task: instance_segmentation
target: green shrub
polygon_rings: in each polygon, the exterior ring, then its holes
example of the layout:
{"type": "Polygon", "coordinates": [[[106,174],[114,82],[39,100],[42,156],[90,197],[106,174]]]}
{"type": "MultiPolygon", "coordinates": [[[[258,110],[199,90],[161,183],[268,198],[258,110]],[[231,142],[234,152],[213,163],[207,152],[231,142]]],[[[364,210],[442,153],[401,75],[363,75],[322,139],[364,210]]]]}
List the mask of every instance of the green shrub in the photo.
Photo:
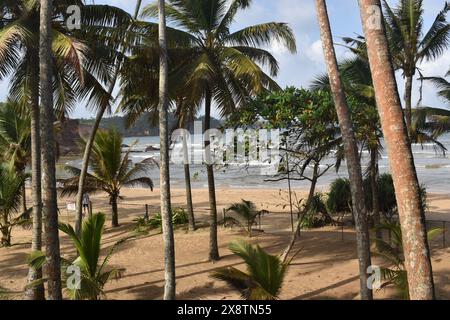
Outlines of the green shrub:
{"type": "MultiPolygon", "coordinates": [[[[384,216],[389,218],[397,214],[397,207],[395,191],[392,175],[387,173],[381,174],[378,178],[378,195],[379,205],[381,212],[384,216]]],[[[369,178],[367,178],[364,183],[365,191],[365,195],[366,207],[369,212],[373,210],[372,196],[372,192],[369,178]]],[[[420,195],[422,200],[423,210],[426,211],[427,209],[427,192],[425,186],[422,185],[420,188],[420,195]]]]}
{"type": "Polygon", "coordinates": [[[352,202],[351,196],[350,181],[344,178],[340,178],[333,181],[330,186],[330,190],[328,194],[328,198],[326,203],[328,211],[333,214],[347,212],[352,212],[351,208],[352,202]]]}
{"type": "Polygon", "coordinates": [[[230,222],[235,224],[239,226],[246,232],[249,237],[252,237],[252,227],[256,224],[256,220],[260,212],[256,208],[255,204],[250,201],[243,200],[239,203],[235,203],[226,209],[226,212],[229,213],[230,212],[236,214],[233,216],[229,216],[225,219],[224,223],[230,222]]]}
{"type": "MultiPolygon", "coordinates": [[[[388,267],[381,267],[381,274],[382,278],[385,282],[382,284],[380,290],[388,286],[394,286],[402,299],[409,300],[410,297],[407,279],[407,272],[405,268],[405,261],[401,227],[398,222],[387,222],[376,227],[376,230],[384,232],[389,232],[391,235],[389,242],[382,239],[375,239],[376,245],[376,251],[372,252],[373,255],[382,258],[388,267]]],[[[442,234],[444,230],[440,228],[434,228],[436,229],[429,230],[426,237],[430,240],[442,234]]]]}
{"type": "MultiPolygon", "coordinates": [[[[161,213],[157,213],[155,216],[148,219],[144,217],[140,217],[132,221],[136,223],[134,231],[140,232],[144,232],[150,229],[155,229],[162,228],[162,218],[161,213]]],[[[181,208],[177,208],[172,210],[172,222],[174,226],[184,225],[188,223],[188,216],[185,210],[181,208]]]]}
{"type": "Polygon", "coordinates": [[[280,294],[288,267],[288,263],[283,263],[279,256],[269,254],[259,246],[254,246],[249,243],[241,241],[236,241],[229,244],[229,249],[236,255],[242,259],[246,266],[246,271],[242,271],[233,267],[226,267],[215,270],[210,276],[214,279],[224,281],[227,285],[240,293],[242,299],[247,300],[259,301],[276,300],[280,294]]]}
{"type": "Polygon", "coordinates": [[[302,229],[308,229],[321,228],[325,226],[334,223],[328,212],[326,202],[326,196],[322,193],[318,192],[313,197],[309,207],[308,211],[303,219],[301,226],[302,229]]]}

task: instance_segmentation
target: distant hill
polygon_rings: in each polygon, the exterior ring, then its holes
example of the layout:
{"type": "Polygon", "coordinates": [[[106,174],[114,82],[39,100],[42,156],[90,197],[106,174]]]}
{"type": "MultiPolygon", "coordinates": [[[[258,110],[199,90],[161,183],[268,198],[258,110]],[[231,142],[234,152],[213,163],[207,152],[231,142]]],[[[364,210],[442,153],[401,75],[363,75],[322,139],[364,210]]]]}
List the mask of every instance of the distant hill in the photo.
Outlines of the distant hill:
{"type": "MultiPolygon", "coordinates": [[[[146,114],[139,119],[132,127],[126,128],[125,122],[125,118],[120,116],[116,116],[105,118],[102,121],[100,127],[104,129],[115,128],[125,137],[154,136],[159,135],[159,123],[151,123],[151,120],[149,118],[149,114],[146,114]]],[[[76,119],[79,123],[80,135],[86,135],[90,130],[90,128],[93,124],[95,120],[93,119],[76,119]]],[[[217,128],[222,125],[222,121],[214,118],[212,118],[211,123],[211,128],[217,128]]],[[[176,121],[173,114],[169,114],[169,128],[173,129],[176,125],[176,121]]],[[[196,121],[203,121],[204,117],[196,118],[196,121]]]]}

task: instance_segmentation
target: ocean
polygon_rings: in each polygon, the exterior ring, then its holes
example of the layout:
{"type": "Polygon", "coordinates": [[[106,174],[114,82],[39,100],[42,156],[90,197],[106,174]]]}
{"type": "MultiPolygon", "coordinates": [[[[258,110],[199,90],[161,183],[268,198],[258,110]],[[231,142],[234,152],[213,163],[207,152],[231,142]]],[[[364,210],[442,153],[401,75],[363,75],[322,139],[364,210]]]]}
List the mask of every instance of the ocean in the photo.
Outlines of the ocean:
{"type": "MultiPolygon", "coordinates": [[[[419,182],[425,186],[429,192],[440,193],[447,193],[450,185],[450,157],[436,151],[434,144],[427,144],[423,146],[413,144],[413,151],[419,182]]],[[[255,189],[287,189],[287,181],[266,181],[272,177],[261,175],[261,165],[230,165],[226,167],[215,167],[216,188],[255,189]]],[[[130,155],[134,163],[147,158],[159,159],[159,151],[143,152],[150,146],[159,149],[159,137],[154,136],[138,137],[124,138],[124,144],[130,145],[137,140],[137,144],[132,149],[136,151],[130,155]]],[[[191,165],[192,188],[207,188],[207,180],[205,166],[201,165],[191,165]]],[[[339,177],[347,177],[347,169],[344,161],[338,173],[334,168],[330,170],[319,180],[318,189],[326,190],[331,181],[339,177]]],[[[170,168],[171,172],[171,185],[176,188],[184,188],[184,170],[182,165],[172,164],[170,168]]],[[[385,148],[379,162],[380,173],[389,173],[389,165],[385,148]]],[[[154,181],[155,186],[159,186],[159,171],[157,167],[150,170],[149,175],[154,181]]],[[[309,181],[292,181],[293,188],[309,188],[309,181]]],[[[450,133],[438,139],[450,152],[450,133]]],[[[362,160],[363,172],[367,169],[369,159],[367,154],[363,154],[362,160]]],[[[81,160],[67,161],[67,165],[80,166],[81,160]]],[[[330,158],[324,161],[322,169],[328,164],[334,163],[334,159],[330,158]]]]}

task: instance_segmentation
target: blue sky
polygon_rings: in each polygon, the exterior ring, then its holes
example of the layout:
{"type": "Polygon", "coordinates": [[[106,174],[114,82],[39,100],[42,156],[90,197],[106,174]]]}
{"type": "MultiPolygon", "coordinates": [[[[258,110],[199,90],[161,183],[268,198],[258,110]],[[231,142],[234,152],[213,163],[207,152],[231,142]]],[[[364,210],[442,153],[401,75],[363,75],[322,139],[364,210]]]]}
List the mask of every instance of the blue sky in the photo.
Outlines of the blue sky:
{"type": "MultiPolygon", "coordinates": [[[[289,23],[294,30],[297,39],[298,51],[297,55],[292,55],[275,44],[270,48],[280,63],[281,70],[277,80],[283,87],[291,85],[308,87],[311,81],[316,75],[324,72],[325,68],[323,61],[322,49],[314,4],[314,0],[254,0],[252,6],[238,15],[235,24],[236,29],[254,24],[272,21],[289,23]]],[[[340,37],[361,34],[361,24],[357,0],[328,0],[329,11],[335,42],[341,42],[340,37]]],[[[444,76],[450,65],[450,56],[448,52],[435,61],[425,63],[420,67],[426,76],[444,76]]],[[[429,28],[437,13],[443,8],[444,0],[424,0],[425,14],[425,27],[429,28]]],[[[436,97],[434,87],[425,84],[423,105],[445,107],[442,101],[436,97]]],[[[97,0],[96,4],[106,4],[118,6],[130,12],[134,12],[135,0],[97,0]]],[[[80,104],[71,117],[93,117],[90,113],[80,104]]],[[[0,81],[0,101],[5,99],[8,85],[7,81],[0,81]]],[[[337,46],[338,58],[343,58],[350,54],[342,47],[337,46]]],[[[403,94],[403,81],[398,73],[400,94],[403,94]]],[[[418,83],[416,81],[414,101],[416,104],[418,97],[418,83]]],[[[143,0],[143,5],[150,3],[154,0],[143,0]]],[[[392,5],[398,0],[388,0],[392,5]]]]}

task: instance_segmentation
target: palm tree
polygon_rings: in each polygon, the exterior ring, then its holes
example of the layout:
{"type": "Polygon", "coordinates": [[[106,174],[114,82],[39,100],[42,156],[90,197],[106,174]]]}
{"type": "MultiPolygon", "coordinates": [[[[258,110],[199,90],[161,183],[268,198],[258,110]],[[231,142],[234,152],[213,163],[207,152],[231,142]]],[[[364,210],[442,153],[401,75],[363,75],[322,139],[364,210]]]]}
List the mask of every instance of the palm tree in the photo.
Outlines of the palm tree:
{"type": "MultiPolygon", "coordinates": [[[[435,142],[442,150],[447,151],[443,145],[439,143],[436,139],[442,135],[450,131],[450,111],[446,109],[427,107],[421,107],[413,111],[413,125],[417,127],[417,131],[425,132],[435,140],[435,142]]],[[[421,80],[431,81],[438,90],[437,94],[443,101],[450,105],[450,83],[445,78],[437,77],[425,77],[421,80]]],[[[450,77],[450,70],[446,73],[446,77],[450,77]]]]}
{"type": "MultiPolygon", "coordinates": [[[[429,61],[434,60],[443,54],[450,44],[450,27],[446,20],[447,13],[450,8],[450,4],[445,1],[443,10],[439,12],[429,30],[424,33],[424,17],[423,0],[400,0],[395,8],[391,7],[386,0],[383,0],[385,12],[385,25],[394,68],[402,71],[402,75],[405,80],[405,97],[404,95],[406,124],[409,133],[412,126],[412,93],[414,76],[420,71],[418,65],[424,61],[429,61]]],[[[356,39],[346,38],[346,42],[362,45],[360,49],[365,47],[363,38],[356,39]]]]}
{"type": "Polygon", "coordinates": [[[224,281],[231,287],[240,292],[242,298],[246,300],[275,300],[279,297],[288,267],[288,264],[282,263],[279,257],[267,254],[263,249],[258,246],[254,247],[248,243],[240,241],[230,243],[229,249],[238,256],[243,259],[247,267],[247,272],[241,271],[233,267],[218,269],[211,274],[212,278],[224,281]]]}
{"type": "MultiPolygon", "coordinates": [[[[440,77],[424,77],[423,80],[431,81],[438,89],[438,96],[440,97],[446,102],[450,104],[450,82],[444,78],[440,77]]],[[[450,69],[445,76],[446,77],[450,77],[450,69]]]]}
{"type": "Polygon", "coordinates": [[[160,149],[161,164],[160,173],[161,214],[162,218],[162,225],[164,241],[165,267],[165,281],[164,300],[174,300],[176,292],[175,283],[175,254],[171,204],[170,181],[169,164],[170,166],[169,151],[168,122],[169,92],[168,91],[168,74],[169,68],[168,64],[165,1],[159,0],[158,4],[159,30],[158,28],[159,42],[159,55],[160,59],[159,68],[159,103],[158,107],[159,113],[160,149]]]}
{"type": "MultiPolygon", "coordinates": [[[[80,281],[78,289],[76,283],[72,283],[73,287],[66,287],[66,291],[69,297],[73,300],[98,300],[105,296],[104,289],[105,284],[109,281],[120,276],[120,270],[115,268],[108,267],[108,263],[114,251],[117,247],[125,242],[127,238],[120,240],[114,244],[102,260],[100,261],[101,245],[105,222],[105,215],[99,212],[86,220],[82,229],[82,233],[81,237],[77,235],[71,225],[60,224],[59,229],[64,233],[69,236],[75,247],[79,256],[72,261],[61,258],[63,266],[65,285],[69,283],[67,274],[71,274],[67,268],[75,266],[80,268],[80,281]]],[[[45,255],[41,252],[33,252],[29,258],[29,265],[35,269],[42,268],[45,263],[45,255]]]]}
{"type": "MultiPolygon", "coordinates": [[[[93,146],[96,134],[99,128],[104,115],[111,106],[111,99],[100,99],[99,101],[96,118],[85,147],[80,175],[76,204],[77,214],[76,225],[75,229],[79,235],[81,234],[82,220],[82,202],[89,164],[89,161],[93,146]]],[[[120,62],[115,60],[115,66],[112,72],[112,76],[108,85],[107,94],[108,98],[112,95],[118,79],[121,66],[120,62]]],[[[119,45],[121,48],[120,56],[126,52],[125,41],[126,35],[119,35],[119,45]]],[[[137,0],[134,16],[134,21],[138,17],[142,2],[142,0],[137,0]]],[[[125,32],[127,35],[132,26],[128,26],[125,32]]]]}
{"type": "MultiPolygon", "coordinates": [[[[26,167],[29,163],[31,158],[31,141],[30,118],[28,115],[21,112],[17,104],[8,101],[6,104],[0,104],[0,158],[7,162],[13,162],[17,175],[24,175],[26,167]]],[[[22,212],[25,213],[28,211],[27,206],[25,190],[25,184],[22,189],[22,212]]]]}
{"type": "Polygon", "coordinates": [[[423,0],[416,0],[400,1],[396,8],[391,8],[386,0],[384,0],[385,11],[386,11],[387,32],[394,59],[394,63],[403,73],[403,77],[405,80],[405,106],[407,127],[411,129],[412,123],[412,97],[413,79],[418,69],[417,65],[423,61],[427,61],[434,60],[444,53],[450,42],[450,26],[446,20],[447,13],[450,8],[450,4],[445,1],[443,10],[439,12],[429,30],[424,35],[423,24],[423,0]]]}
{"type": "MultiPolygon", "coordinates": [[[[120,85],[121,89],[120,95],[121,99],[119,110],[125,114],[126,118],[125,123],[127,127],[131,127],[139,119],[144,115],[148,116],[149,122],[154,125],[158,122],[158,108],[159,100],[154,98],[158,97],[159,67],[154,67],[159,65],[159,58],[158,51],[154,49],[157,46],[154,39],[156,24],[149,22],[140,21],[141,24],[146,26],[147,30],[145,40],[137,46],[130,48],[131,54],[125,61],[120,75],[121,81],[120,85]],[[142,71],[143,68],[150,71],[143,74],[142,71]]],[[[189,129],[189,125],[195,118],[200,106],[201,101],[191,101],[192,97],[190,92],[182,92],[172,84],[173,65],[171,65],[172,69],[169,69],[169,93],[170,107],[175,107],[174,114],[177,120],[176,127],[170,129],[189,129]]],[[[188,144],[187,138],[183,133],[182,141],[186,190],[186,200],[189,217],[189,230],[196,231],[194,212],[192,201],[188,144]]],[[[168,45],[168,53],[169,61],[182,61],[190,58],[185,54],[179,55],[178,50],[171,49],[172,43],[168,45]]],[[[176,30],[166,27],[166,31],[169,39],[176,37],[176,30]]]]}
{"type": "Polygon", "coordinates": [[[13,214],[18,212],[22,195],[20,191],[22,189],[27,177],[26,175],[18,175],[15,171],[14,166],[2,164],[0,166],[0,230],[2,235],[0,243],[0,246],[11,246],[11,231],[13,227],[21,223],[23,216],[22,214],[14,219],[12,218],[13,214]]]}
{"type": "Polygon", "coordinates": [[[333,96],[341,130],[351,186],[352,195],[353,213],[355,221],[357,236],[357,251],[359,260],[360,274],[360,284],[361,300],[372,300],[372,293],[367,284],[367,270],[371,264],[370,249],[370,239],[367,221],[367,214],[365,206],[362,172],[358,152],[357,143],[353,129],[353,125],[342,82],[340,76],[338,65],[334,49],[333,39],[325,0],[316,0],[316,4],[323,47],[333,96]]]}
{"type": "Polygon", "coordinates": [[[227,213],[235,213],[237,216],[230,216],[225,219],[236,223],[243,228],[250,238],[252,237],[252,227],[256,224],[256,220],[258,216],[261,212],[257,211],[255,204],[250,201],[242,200],[241,203],[235,203],[228,207],[226,210],[227,213]]]}
{"type": "MultiPolygon", "coordinates": [[[[213,100],[223,116],[229,114],[244,102],[246,98],[267,89],[279,89],[275,82],[263,71],[260,65],[269,67],[271,75],[275,76],[278,71],[278,64],[275,58],[267,51],[259,48],[265,45],[269,45],[276,40],[284,45],[292,52],[297,51],[293,31],[285,23],[266,23],[248,27],[235,32],[230,31],[237,14],[240,10],[248,8],[252,2],[251,0],[234,0],[230,3],[226,0],[194,0],[189,2],[174,0],[169,0],[166,9],[167,18],[180,28],[173,33],[177,36],[173,40],[179,44],[177,50],[180,56],[189,57],[177,62],[176,71],[173,76],[175,88],[186,88],[181,92],[188,92],[195,97],[194,102],[203,98],[205,105],[204,132],[210,130],[211,109],[213,100]]],[[[214,171],[210,153],[206,151],[205,156],[208,180],[210,211],[210,242],[209,259],[213,261],[219,259],[219,255],[217,239],[217,214],[214,171]]],[[[158,8],[156,4],[151,4],[144,9],[143,15],[150,17],[157,17],[158,8]]],[[[210,142],[205,140],[205,150],[209,149],[210,142]]]]}
{"type": "MultiPolygon", "coordinates": [[[[346,94],[348,98],[352,103],[352,117],[355,128],[355,136],[359,144],[369,152],[370,158],[368,169],[365,175],[369,177],[372,199],[371,200],[372,215],[375,224],[380,223],[380,212],[377,188],[377,182],[379,174],[378,163],[382,146],[381,142],[382,136],[375,98],[372,77],[370,71],[370,66],[367,59],[357,55],[357,56],[344,60],[339,64],[339,68],[346,94]]],[[[313,82],[311,86],[312,90],[330,90],[330,83],[328,75],[319,75],[313,82]]]]}
{"type": "MultiPolygon", "coordinates": [[[[119,132],[114,129],[106,131],[98,131],[93,145],[90,166],[93,172],[87,174],[87,179],[84,191],[89,193],[102,192],[106,192],[109,196],[112,209],[112,227],[118,227],[118,200],[121,199],[120,192],[122,188],[127,186],[132,187],[137,185],[146,187],[153,190],[153,181],[148,177],[144,176],[154,164],[153,159],[147,159],[137,164],[133,164],[129,157],[131,150],[130,148],[123,156],[122,151],[123,139],[119,132]]],[[[80,169],[75,167],[67,166],[66,170],[72,177],[61,181],[63,185],[62,192],[62,196],[73,195],[77,193],[78,189],[80,174],[80,169]]]]}
{"type": "MultiPolygon", "coordinates": [[[[71,110],[78,98],[82,100],[86,98],[93,107],[110,100],[110,95],[103,89],[101,82],[107,82],[111,77],[108,64],[116,59],[117,35],[123,32],[122,26],[129,24],[129,16],[120,9],[108,6],[85,5],[81,0],[70,1],[70,5],[78,5],[82,11],[82,28],[78,30],[68,30],[65,18],[68,5],[67,0],[53,0],[53,47],[54,76],[55,108],[60,116],[71,110]]],[[[0,5],[0,80],[9,75],[11,79],[9,94],[11,100],[18,102],[24,107],[29,107],[31,122],[32,164],[33,227],[32,251],[41,250],[42,218],[40,115],[39,100],[39,27],[40,23],[39,8],[39,1],[20,1],[3,1],[0,5]]],[[[44,299],[43,286],[35,286],[26,292],[27,299],[44,299]]],[[[29,284],[40,278],[41,271],[30,268],[29,275],[29,284]]]]}
{"type": "Polygon", "coordinates": [[[53,62],[52,59],[52,33],[51,22],[53,10],[53,0],[40,0],[40,35],[39,56],[40,78],[40,94],[42,125],[42,161],[43,213],[45,220],[46,258],[48,262],[47,266],[48,278],[48,294],[47,298],[50,300],[62,300],[60,260],[60,251],[58,229],[58,211],[56,185],[56,177],[55,154],[54,121],[52,75],[53,62]]]}
{"type": "Polygon", "coordinates": [[[192,191],[189,154],[190,156],[189,146],[188,142],[189,136],[186,132],[189,128],[189,123],[193,120],[198,109],[196,105],[190,106],[186,104],[186,98],[179,98],[178,101],[176,115],[178,119],[177,127],[180,129],[184,129],[183,134],[181,138],[182,142],[183,162],[185,179],[186,201],[189,220],[189,231],[195,231],[196,229],[195,218],[192,197],[192,191]]]}
{"type": "Polygon", "coordinates": [[[362,21],[367,44],[367,49],[382,128],[388,150],[388,155],[394,183],[403,238],[403,244],[405,255],[405,266],[408,273],[408,282],[412,299],[434,299],[434,286],[429,248],[426,235],[425,218],[421,201],[420,191],[407,129],[399,96],[385,28],[383,22],[383,16],[380,0],[359,0],[362,21]]]}
{"type": "MultiPolygon", "coordinates": [[[[390,266],[381,268],[382,276],[385,281],[381,286],[381,289],[391,285],[395,286],[398,293],[404,300],[409,300],[410,298],[407,273],[405,269],[405,260],[403,246],[403,239],[400,225],[395,222],[389,222],[378,225],[375,230],[386,231],[391,235],[388,242],[381,239],[376,239],[377,249],[374,253],[374,255],[379,256],[387,262],[390,266]]],[[[428,239],[430,240],[434,237],[442,233],[443,229],[433,229],[427,232],[428,239]]]]}

